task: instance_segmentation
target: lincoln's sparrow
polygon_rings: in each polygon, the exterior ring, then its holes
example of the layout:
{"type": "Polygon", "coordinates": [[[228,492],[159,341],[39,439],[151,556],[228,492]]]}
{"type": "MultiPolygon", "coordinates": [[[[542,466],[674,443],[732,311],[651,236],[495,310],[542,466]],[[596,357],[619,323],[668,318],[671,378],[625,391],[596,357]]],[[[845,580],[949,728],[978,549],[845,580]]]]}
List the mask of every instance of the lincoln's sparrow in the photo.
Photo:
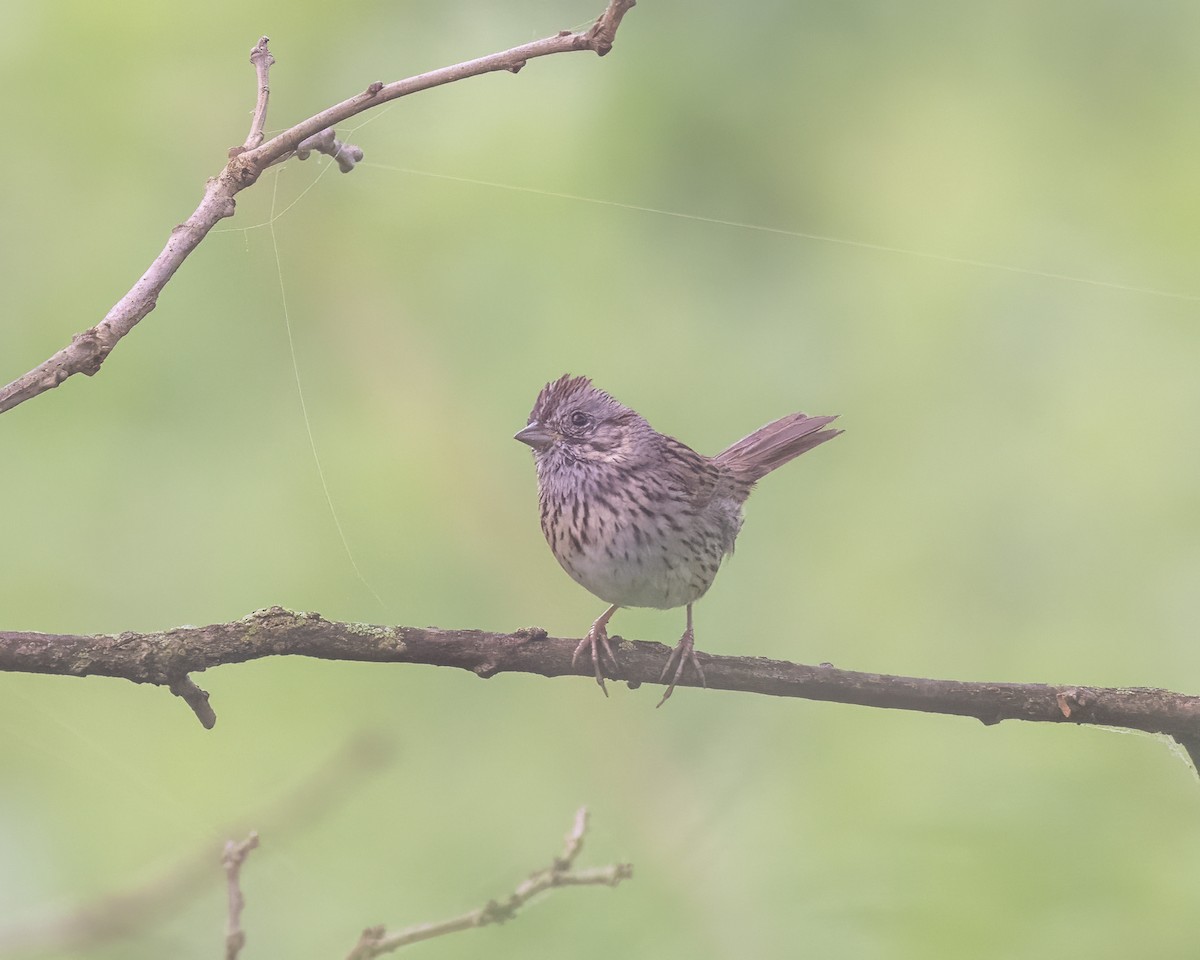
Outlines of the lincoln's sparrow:
{"type": "Polygon", "coordinates": [[[689,662],[704,683],[704,673],[694,653],[692,604],[708,590],[725,555],[731,553],[743,521],[742,506],[758,479],[842,431],[824,428],[836,417],[809,417],[798,412],[770,423],[711,458],[702,456],[674,438],[657,433],[642,416],[591,385],[589,378],[564,376],[541,389],[526,426],[514,438],[533,447],[538,479],[541,527],[555,557],[572,578],[611,606],[596,620],[575,651],[573,661],[589,648],[597,681],[604,690],[603,658],[616,665],[605,625],[620,606],[667,609],[686,605],[686,629],[668,660],[661,679],[675,670],[659,705],[667,701],[689,662]]]}

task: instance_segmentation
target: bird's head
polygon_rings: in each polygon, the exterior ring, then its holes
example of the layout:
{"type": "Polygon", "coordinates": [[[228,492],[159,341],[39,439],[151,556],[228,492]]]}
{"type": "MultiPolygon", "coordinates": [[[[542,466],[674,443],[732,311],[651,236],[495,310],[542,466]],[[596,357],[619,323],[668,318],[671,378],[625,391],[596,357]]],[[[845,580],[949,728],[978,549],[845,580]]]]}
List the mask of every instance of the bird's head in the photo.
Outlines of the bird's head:
{"type": "Polygon", "coordinates": [[[588,378],[565,375],[541,389],[526,425],[514,438],[529,445],[540,463],[549,458],[565,462],[580,461],[619,463],[635,459],[637,440],[654,433],[641,416],[591,384],[588,378]]]}

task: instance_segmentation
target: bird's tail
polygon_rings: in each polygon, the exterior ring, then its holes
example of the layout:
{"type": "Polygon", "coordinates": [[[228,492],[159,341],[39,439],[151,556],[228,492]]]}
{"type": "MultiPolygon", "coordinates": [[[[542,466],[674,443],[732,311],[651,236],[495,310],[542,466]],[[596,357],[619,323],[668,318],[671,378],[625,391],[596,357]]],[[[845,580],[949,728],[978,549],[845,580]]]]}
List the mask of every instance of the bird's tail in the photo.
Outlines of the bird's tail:
{"type": "Polygon", "coordinates": [[[795,413],[769,423],[748,436],[738,441],[716,456],[714,460],[727,468],[739,479],[751,485],[767,474],[809,450],[835,437],[844,431],[837,429],[822,429],[838,418],[834,416],[810,417],[802,413],[795,413]]]}

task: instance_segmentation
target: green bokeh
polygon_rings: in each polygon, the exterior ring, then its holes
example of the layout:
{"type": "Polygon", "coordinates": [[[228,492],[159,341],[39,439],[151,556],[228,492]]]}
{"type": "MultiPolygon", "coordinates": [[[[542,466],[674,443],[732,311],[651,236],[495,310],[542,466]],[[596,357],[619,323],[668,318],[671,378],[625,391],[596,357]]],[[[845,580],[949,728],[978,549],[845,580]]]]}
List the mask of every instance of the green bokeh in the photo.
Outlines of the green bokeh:
{"type": "MultiPolygon", "coordinates": [[[[3,629],[103,632],[225,621],[275,603],[351,620],[581,633],[602,606],[559,571],[538,533],[529,452],[511,441],[541,383],[566,371],[588,374],[661,428],[710,453],[783,412],[841,413],[846,435],[761,484],[735,557],[696,612],[700,648],[939,677],[1196,688],[1200,536],[1200,323],[1196,4],[686,3],[645,0],[628,16],[612,56],[569,55],[425,93],[356,122],[367,163],[347,177],[312,159],[266,176],[178,273],[153,312],[102,368],[0,417],[0,605],[3,629]],[[300,408],[280,293],[280,272],[312,434],[353,564],[327,504],[300,408]]],[[[264,833],[246,869],[248,956],[342,957],[366,924],[432,921],[482,905],[554,854],[578,804],[594,812],[584,864],[632,860],[636,879],[619,889],[554,893],[514,923],[423,945],[423,956],[988,958],[1194,955],[1187,918],[1200,885],[1200,795],[1194,774],[1155,739],[1092,730],[966,721],[682,689],[661,712],[652,688],[602,698],[588,681],[285,660],[218,669],[201,677],[221,720],[210,733],[165,692],[117,682],[0,675],[0,929],[162,877],[246,824],[264,833]],[[305,826],[273,833],[273,807],[363,729],[390,739],[396,759],[305,826]]],[[[281,127],[366,87],[586,23],[599,3],[523,0],[503,4],[9,3],[0,18],[0,67],[7,134],[0,179],[0,381],[17,377],[101,317],[147,265],[246,130],[254,90],[247,50],[265,32],[275,55],[270,126],[281,127]]],[[[218,956],[225,912],[218,864],[188,907],[96,957],[218,956]]],[[[683,614],[630,611],[613,622],[618,633],[673,643],[683,614]]]]}

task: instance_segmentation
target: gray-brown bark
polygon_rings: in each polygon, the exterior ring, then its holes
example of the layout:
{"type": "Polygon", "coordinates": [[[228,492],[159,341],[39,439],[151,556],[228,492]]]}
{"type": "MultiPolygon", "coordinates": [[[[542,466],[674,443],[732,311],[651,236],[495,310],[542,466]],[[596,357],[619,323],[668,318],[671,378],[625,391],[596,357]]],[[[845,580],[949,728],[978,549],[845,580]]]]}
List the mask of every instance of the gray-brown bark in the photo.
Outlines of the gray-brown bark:
{"type": "MultiPolygon", "coordinates": [[[[164,686],[185,699],[207,727],[216,722],[205,694],[189,676],[214,667],[274,656],[299,656],[335,660],[434,665],[468,670],[483,678],[513,671],[551,677],[570,675],[591,676],[591,662],[571,663],[578,638],[553,638],[537,627],[509,633],[331,622],[314,613],[296,613],[275,606],[230,623],[178,628],[156,633],[82,636],[0,632],[0,670],[78,676],[108,676],[164,686]]],[[[699,655],[709,688],[977,718],[987,725],[1011,719],[1041,722],[1113,726],[1173,736],[1195,757],[1200,740],[1200,697],[1154,688],[1112,688],[1032,683],[971,682],[884,675],[750,657],[699,655]]],[[[618,647],[622,679],[632,684],[657,683],[670,648],[658,643],[625,640],[618,647]]],[[[689,674],[679,684],[696,687],[698,680],[689,674]]]]}

